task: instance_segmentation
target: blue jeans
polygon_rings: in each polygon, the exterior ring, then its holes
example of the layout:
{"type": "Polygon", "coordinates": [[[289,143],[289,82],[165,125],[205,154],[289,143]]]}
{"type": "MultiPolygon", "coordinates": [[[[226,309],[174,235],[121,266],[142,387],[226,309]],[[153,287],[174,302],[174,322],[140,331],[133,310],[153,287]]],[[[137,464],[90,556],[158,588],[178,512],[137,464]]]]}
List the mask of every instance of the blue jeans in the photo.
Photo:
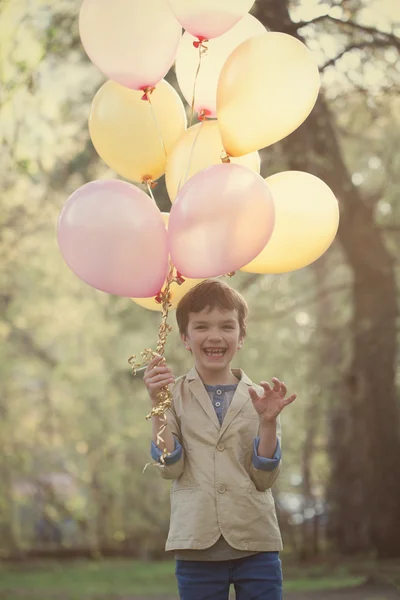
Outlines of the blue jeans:
{"type": "Polygon", "coordinates": [[[248,557],[232,560],[211,562],[176,560],[176,574],[179,592],[181,600],[228,600],[231,583],[236,591],[236,600],[282,600],[282,576],[281,561],[279,557],[279,552],[262,552],[248,557]]]}

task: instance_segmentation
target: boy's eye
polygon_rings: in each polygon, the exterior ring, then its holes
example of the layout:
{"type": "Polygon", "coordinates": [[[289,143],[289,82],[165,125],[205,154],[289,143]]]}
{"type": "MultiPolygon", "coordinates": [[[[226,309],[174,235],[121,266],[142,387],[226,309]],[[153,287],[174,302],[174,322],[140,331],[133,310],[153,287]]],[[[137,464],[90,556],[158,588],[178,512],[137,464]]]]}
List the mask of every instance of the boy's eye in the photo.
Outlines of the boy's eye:
{"type": "Polygon", "coordinates": [[[205,329],[205,326],[203,325],[199,325],[194,328],[197,330],[201,330],[205,329]]]}

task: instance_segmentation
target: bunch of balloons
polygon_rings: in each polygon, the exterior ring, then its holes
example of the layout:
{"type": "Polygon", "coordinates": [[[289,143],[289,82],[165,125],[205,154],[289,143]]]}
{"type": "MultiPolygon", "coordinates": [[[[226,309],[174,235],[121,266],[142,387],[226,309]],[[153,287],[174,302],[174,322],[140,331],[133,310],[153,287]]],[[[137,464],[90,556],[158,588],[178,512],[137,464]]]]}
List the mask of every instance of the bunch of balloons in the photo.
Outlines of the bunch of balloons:
{"type": "Polygon", "coordinates": [[[83,0],[79,20],[80,35],[85,52],[107,79],[93,99],[89,119],[89,131],[94,147],[103,161],[127,182],[119,179],[92,181],[76,190],[63,206],[58,223],[58,243],[65,261],[76,275],[91,286],[111,294],[129,297],[149,309],[161,308],[154,299],[165,286],[171,262],[185,280],[182,286],[171,287],[171,302],[173,306],[187,290],[201,279],[218,276],[240,269],[254,273],[280,273],[304,267],[319,258],[331,244],[337,232],[339,215],[337,199],[323,181],[306,172],[288,171],[261,178],[259,151],[287,136],[305,120],[315,104],[319,89],[318,67],[311,51],[295,37],[267,30],[249,11],[255,0],[83,0]],[[154,201],[152,187],[163,174],[172,206],[169,214],[162,214],[154,201]],[[174,88],[163,78],[174,64],[180,91],[190,107],[186,108],[174,88]],[[149,194],[133,184],[145,184],[149,194]],[[199,122],[192,124],[195,113],[199,122]]]}

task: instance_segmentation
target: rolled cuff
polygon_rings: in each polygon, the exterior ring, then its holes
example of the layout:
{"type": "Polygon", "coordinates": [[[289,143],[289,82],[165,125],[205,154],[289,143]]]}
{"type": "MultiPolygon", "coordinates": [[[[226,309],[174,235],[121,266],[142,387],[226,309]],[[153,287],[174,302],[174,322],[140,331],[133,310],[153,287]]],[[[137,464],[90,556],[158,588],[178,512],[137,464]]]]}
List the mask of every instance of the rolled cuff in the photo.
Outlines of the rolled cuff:
{"type": "MultiPolygon", "coordinates": [[[[178,440],[174,436],[175,443],[175,447],[174,451],[165,457],[164,461],[166,465],[171,465],[179,461],[182,456],[183,450],[178,440]]],[[[159,462],[162,455],[162,452],[154,442],[153,440],[151,443],[151,455],[153,459],[159,462]]]]}
{"type": "Polygon", "coordinates": [[[252,462],[254,467],[259,470],[268,471],[273,471],[278,465],[281,460],[281,450],[279,441],[278,439],[277,444],[273,458],[260,457],[258,454],[258,450],[260,441],[260,437],[256,437],[254,441],[253,454],[252,462]]]}

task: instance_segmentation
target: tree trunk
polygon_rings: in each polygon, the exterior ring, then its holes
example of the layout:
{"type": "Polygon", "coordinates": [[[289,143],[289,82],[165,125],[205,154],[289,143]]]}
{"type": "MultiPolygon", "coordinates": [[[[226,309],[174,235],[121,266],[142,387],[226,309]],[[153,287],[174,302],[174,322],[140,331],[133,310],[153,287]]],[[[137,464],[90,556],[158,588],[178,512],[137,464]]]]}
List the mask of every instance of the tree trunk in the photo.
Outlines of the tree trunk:
{"type": "MultiPolygon", "coordinates": [[[[307,171],[323,179],[333,190],[340,202],[341,221],[338,236],[353,274],[353,316],[350,333],[352,337],[352,360],[348,379],[351,383],[348,394],[343,396],[343,401],[356,418],[351,419],[350,444],[351,459],[360,470],[358,482],[347,478],[346,464],[335,470],[335,480],[331,484],[342,489],[344,497],[359,493],[360,485],[364,503],[365,523],[369,529],[368,536],[373,550],[382,558],[400,556],[400,452],[399,413],[395,385],[397,301],[395,275],[392,258],[386,248],[381,233],[374,223],[373,209],[364,202],[361,193],[353,184],[344,160],[335,131],[333,117],[321,92],[313,112],[299,129],[281,142],[290,168],[307,171]],[[357,436],[358,432],[365,437],[361,441],[357,436]]],[[[288,33],[302,40],[290,18],[287,0],[259,0],[254,15],[272,30],[288,33]]],[[[358,535],[359,526],[350,522],[345,525],[354,531],[354,536],[358,535]]]]}

